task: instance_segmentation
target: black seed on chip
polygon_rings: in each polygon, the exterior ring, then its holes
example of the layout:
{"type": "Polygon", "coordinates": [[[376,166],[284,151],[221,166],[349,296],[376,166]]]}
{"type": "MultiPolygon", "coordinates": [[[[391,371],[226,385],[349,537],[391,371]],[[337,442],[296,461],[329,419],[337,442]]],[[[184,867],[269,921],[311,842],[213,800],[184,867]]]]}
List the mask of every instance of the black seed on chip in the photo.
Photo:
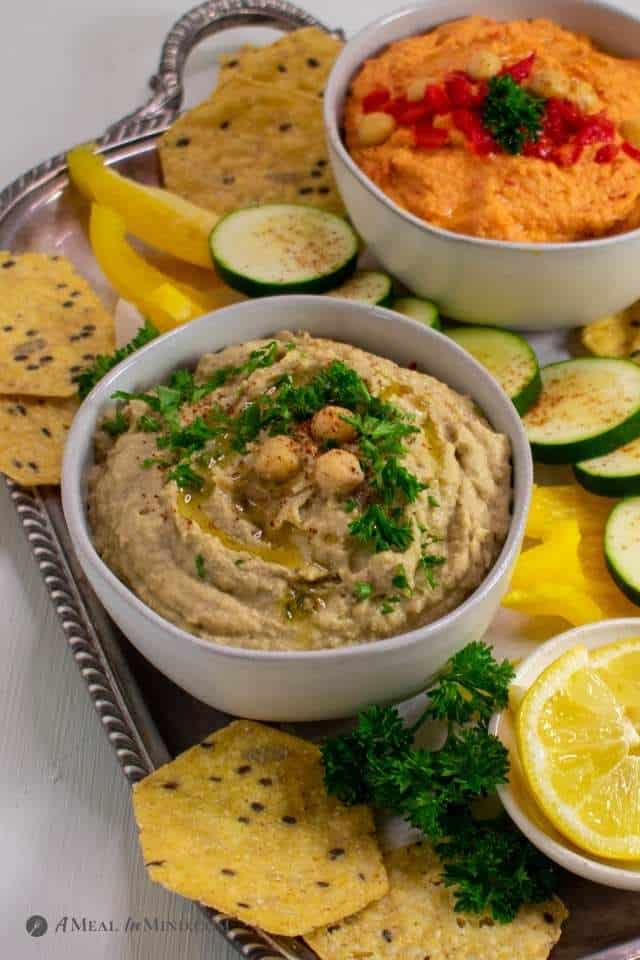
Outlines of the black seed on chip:
{"type": "Polygon", "coordinates": [[[14,266],[16,262],[15,260],[11,259],[7,260],[2,263],[2,268],[4,269],[8,269],[14,266]]]}
{"type": "Polygon", "coordinates": [[[35,370],[39,369],[39,364],[36,364],[32,363],[26,365],[25,369],[30,370],[35,370]]]}
{"type": "Polygon", "coordinates": [[[59,261],[60,257],[59,255],[52,255],[51,254],[50,259],[52,262],[55,262],[59,261]]]}
{"type": "Polygon", "coordinates": [[[85,324],[82,328],[83,332],[84,331],[92,332],[96,330],[96,328],[95,324],[85,324]]]}
{"type": "Polygon", "coordinates": [[[69,341],[73,342],[77,341],[82,338],[80,334],[74,334],[68,337],[69,341]]]}
{"type": "Polygon", "coordinates": [[[54,358],[53,357],[52,355],[45,355],[41,357],[40,358],[40,363],[42,364],[46,364],[52,362],[54,358]]]}
{"type": "Polygon", "coordinates": [[[248,903],[240,901],[237,901],[237,906],[241,908],[250,909],[250,905],[248,903]]]}
{"type": "Polygon", "coordinates": [[[318,98],[322,99],[324,96],[324,91],[319,91],[317,95],[318,97],[318,98]]]}
{"type": "Polygon", "coordinates": [[[282,817],[282,822],[283,822],[287,824],[293,824],[297,823],[297,819],[294,816],[286,815],[282,817]]]}
{"type": "Polygon", "coordinates": [[[221,871],[222,874],[228,876],[235,876],[237,872],[229,868],[222,868],[221,871]]]}
{"type": "Polygon", "coordinates": [[[70,308],[74,306],[74,304],[72,300],[66,300],[61,304],[63,308],[70,308]]]}
{"type": "Polygon", "coordinates": [[[327,927],[327,932],[330,934],[334,933],[340,929],[340,925],[338,924],[334,924],[332,925],[327,927]]]}
{"type": "Polygon", "coordinates": [[[26,416],[27,412],[26,409],[23,404],[18,403],[15,408],[22,416],[26,416]]]}
{"type": "Polygon", "coordinates": [[[301,187],[298,191],[299,195],[308,195],[313,193],[313,188],[311,187],[301,187]]]}
{"type": "Polygon", "coordinates": [[[386,942],[391,943],[393,940],[393,936],[392,932],[388,929],[386,929],[386,928],[382,930],[381,934],[383,938],[386,942]]]}
{"type": "Polygon", "coordinates": [[[316,881],[316,885],[321,888],[328,888],[330,885],[330,883],[325,881],[316,881]]]}
{"type": "Polygon", "coordinates": [[[316,166],[319,167],[323,167],[327,165],[327,160],[325,159],[321,159],[316,162],[316,166]]]}
{"type": "Polygon", "coordinates": [[[38,472],[39,468],[37,464],[33,461],[29,461],[27,465],[33,470],[33,471],[38,472]]]}
{"type": "Polygon", "coordinates": [[[310,171],[310,176],[313,178],[318,178],[322,176],[322,171],[317,169],[314,169],[310,171]]]}
{"type": "Polygon", "coordinates": [[[229,127],[231,122],[228,120],[224,120],[226,121],[221,122],[219,126],[222,130],[230,128],[229,127]]]}
{"type": "Polygon", "coordinates": [[[14,360],[18,362],[22,362],[22,361],[26,360],[28,355],[24,354],[15,354],[14,356],[14,360]]]}
{"type": "Polygon", "coordinates": [[[14,329],[12,325],[6,325],[2,328],[4,332],[9,332],[13,330],[14,329]]]}
{"type": "Polygon", "coordinates": [[[364,873],[360,872],[359,871],[358,876],[361,881],[365,881],[366,879],[366,877],[364,873]]]}
{"type": "Polygon", "coordinates": [[[35,329],[30,329],[25,332],[26,337],[31,337],[37,334],[38,331],[35,329]]]}
{"type": "Polygon", "coordinates": [[[215,744],[210,742],[205,741],[200,744],[201,749],[213,749],[215,746],[215,744]]]}
{"type": "Polygon", "coordinates": [[[278,64],[277,67],[278,72],[282,73],[286,73],[287,69],[286,65],[282,64],[278,64]]]}
{"type": "Polygon", "coordinates": [[[180,148],[188,146],[191,142],[189,137],[181,137],[175,142],[175,146],[180,148]]]}
{"type": "Polygon", "coordinates": [[[245,774],[251,771],[251,766],[247,764],[245,764],[236,768],[236,773],[240,774],[241,775],[245,774]]]}
{"type": "Polygon", "coordinates": [[[271,786],[273,782],[271,778],[267,777],[264,777],[259,779],[259,784],[263,786],[271,786]]]}
{"type": "Polygon", "coordinates": [[[164,865],[166,862],[166,860],[157,860],[153,861],[150,861],[145,863],[145,867],[158,867],[164,865]]]}
{"type": "Polygon", "coordinates": [[[14,458],[13,462],[14,466],[19,469],[23,468],[23,463],[19,460],[14,458]]]}
{"type": "Polygon", "coordinates": [[[70,372],[75,374],[79,372],[82,368],[80,365],[74,365],[70,368],[70,372]]]}
{"type": "Polygon", "coordinates": [[[178,789],[179,785],[178,782],[174,781],[169,781],[162,784],[163,789],[168,790],[174,790],[178,789]]]}
{"type": "Polygon", "coordinates": [[[230,185],[234,183],[236,178],[232,175],[225,175],[222,179],[222,183],[226,185],[230,185]]]}
{"type": "Polygon", "coordinates": [[[543,918],[546,923],[551,924],[554,922],[554,918],[552,914],[548,912],[544,912],[543,914],[543,918]]]}
{"type": "Polygon", "coordinates": [[[345,852],[344,848],[337,847],[331,849],[328,854],[329,860],[335,860],[343,856],[344,856],[345,852]]]}
{"type": "Polygon", "coordinates": [[[95,356],[91,353],[87,353],[83,355],[82,354],[82,359],[86,360],[88,361],[93,359],[94,357],[95,356]]]}
{"type": "Polygon", "coordinates": [[[248,817],[244,816],[240,816],[237,818],[239,823],[240,822],[244,824],[248,824],[250,823],[250,819],[248,817]]]}
{"type": "Polygon", "coordinates": [[[59,282],[61,283],[56,284],[56,288],[59,289],[65,289],[67,286],[67,284],[63,282],[59,282]]]}
{"type": "Polygon", "coordinates": [[[331,189],[327,186],[326,185],[318,187],[317,192],[320,194],[325,195],[329,193],[331,189]]]}
{"type": "Polygon", "coordinates": [[[459,928],[463,928],[466,926],[466,922],[463,918],[459,917],[455,920],[459,928]]]}
{"type": "Polygon", "coordinates": [[[292,128],[292,123],[288,122],[284,122],[279,125],[279,131],[284,132],[286,132],[292,128]]]}
{"type": "Polygon", "coordinates": [[[308,57],[306,63],[307,61],[307,65],[311,68],[316,68],[320,66],[320,62],[314,57],[308,57]]]}
{"type": "Polygon", "coordinates": [[[250,805],[252,810],[256,812],[261,812],[265,809],[263,804],[259,802],[252,802],[250,805]]]}
{"type": "Polygon", "coordinates": [[[52,435],[50,430],[46,427],[42,427],[41,430],[42,434],[47,437],[51,437],[52,435]]]}
{"type": "Polygon", "coordinates": [[[209,781],[220,783],[218,782],[222,782],[222,777],[214,775],[213,775],[209,777],[209,781]]]}
{"type": "Polygon", "coordinates": [[[81,295],[81,291],[79,290],[73,290],[70,295],[72,298],[76,298],[80,296],[81,295]]]}
{"type": "Polygon", "coordinates": [[[226,63],[226,67],[228,68],[232,68],[238,66],[239,62],[237,59],[232,59],[226,63]]]}

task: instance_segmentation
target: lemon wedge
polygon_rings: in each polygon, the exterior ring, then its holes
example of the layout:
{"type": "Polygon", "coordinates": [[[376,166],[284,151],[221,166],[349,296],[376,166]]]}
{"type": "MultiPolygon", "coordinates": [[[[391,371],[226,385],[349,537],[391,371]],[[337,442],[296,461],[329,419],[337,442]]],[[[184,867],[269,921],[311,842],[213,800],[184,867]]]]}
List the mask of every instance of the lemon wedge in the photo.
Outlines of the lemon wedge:
{"type": "Polygon", "coordinates": [[[591,652],[579,645],[560,656],[538,677],[521,702],[516,717],[517,740],[524,773],[529,788],[540,807],[558,830],[578,847],[600,857],[619,860],[640,860],[640,641],[640,637],[617,642],[591,652]]]}

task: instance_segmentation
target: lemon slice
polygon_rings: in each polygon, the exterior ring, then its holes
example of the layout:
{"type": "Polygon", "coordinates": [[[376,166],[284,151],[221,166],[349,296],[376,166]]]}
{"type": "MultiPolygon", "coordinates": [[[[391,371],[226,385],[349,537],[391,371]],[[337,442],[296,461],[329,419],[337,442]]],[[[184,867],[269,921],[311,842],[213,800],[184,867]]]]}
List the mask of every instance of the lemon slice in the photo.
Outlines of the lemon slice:
{"type": "Polygon", "coordinates": [[[563,654],[539,676],[522,701],[516,719],[518,746],[527,783],[538,804],[557,829],[577,846],[601,857],[620,860],[639,860],[640,853],[640,641],[640,637],[612,644],[590,653],[580,645],[563,654]]]}

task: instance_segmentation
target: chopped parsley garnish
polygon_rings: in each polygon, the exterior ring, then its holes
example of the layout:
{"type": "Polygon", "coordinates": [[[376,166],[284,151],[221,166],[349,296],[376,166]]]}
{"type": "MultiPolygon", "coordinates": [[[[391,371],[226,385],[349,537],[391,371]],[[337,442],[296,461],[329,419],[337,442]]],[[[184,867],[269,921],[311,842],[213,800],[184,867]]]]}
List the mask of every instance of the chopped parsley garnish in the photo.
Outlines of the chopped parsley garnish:
{"type": "Polygon", "coordinates": [[[196,572],[199,579],[205,579],[206,575],[206,570],[204,557],[200,554],[196,554],[195,558],[195,562],[196,572]]]}
{"type": "Polygon", "coordinates": [[[442,565],[446,562],[446,558],[442,556],[433,554],[423,553],[419,561],[419,566],[424,572],[428,583],[432,590],[439,584],[434,572],[434,568],[442,565]]]}
{"type": "Polygon", "coordinates": [[[538,141],[542,128],[542,121],[545,105],[545,100],[519,85],[509,73],[493,76],[489,81],[489,87],[483,110],[483,124],[491,133],[496,141],[508,154],[521,154],[525,141],[538,141]]]}
{"type": "Polygon", "coordinates": [[[428,503],[429,507],[434,508],[438,508],[440,505],[439,501],[433,495],[429,494],[428,497],[428,503]]]}
{"type": "Polygon", "coordinates": [[[145,414],[140,417],[137,424],[138,428],[143,432],[156,432],[160,431],[162,424],[159,418],[150,416],[145,414]]]}
{"type": "Polygon", "coordinates": [[[406,727],[396,707],[370,707],[360,713],[357,726],[347,734],[325,740],[322,749],[326,790],[348,804],[371,803],[403,818],[430,838],[444,863],[444,884],[453,887],[457,911],[476,913],[488,911],[498,923],[512,921],[523,903],[542,902],[552,896],[558,880],[554,866],[521,835],[506,816],[478,822],[473,815],[473,801],[488,795],[508,779],[509,759],[505,746],[486,729],[490,713],[507,706],[508,688],[514,673],[509,661],[497,662],[486,645],[474,641],[453,657],[426,691],[427,703],[424,713],[411,727],[406,727]],[[414,747],[414,734],[428,720],[445,721],[449,730],[442,748],[432,751],[414,747]]]}
{"type": "Polygon", "coordinates": [[[401,597],[396,595],[392,595],[383,599],[380,608],[381,612],[385,615],[392,613],[398,603],[400,603],[402,599],[401,597]]]}
{"type": "Polygon", "coordinates": [[[180,489],[185,489],[198,491],[202,489],[204,485],[204,478],[194,471],[188,463],[178,463],[168,475],[169,480],[174,480],[180,489]]]}
{"type": "Polygon", "coordinates": [[[115,414],[113,418],[103,420],[101,425],[103,430],[104,430],[112,436],[116,437],[128,430],[129,425],[127,420],[122,411],[118,410],[115,414]]]}
{"type": "Polygon", "coordinates": [[[344,509],[346,513],[352,513],[356,509],[358,505],[356,499],[351,498],[344,502],[344,509]]]}
{"type": "Polygon", "coordinates": [[[146,458],[142,461],[141,465],[142,469],[149,469],[155,466],[162,468],[166,468],[172,465],[170,462],[159,458],[152,458],[146,458]]]}
{"type": "Polygon", "coordinates": [[[396,572],[391,581],[393,586],[397,589],[410,592],[411,588],[408,580],[404,566],[401,565],[397,567],[396,572]]]}
{"type": "Polygon", "coordinates": [[[354,587],[354,596],[359,602],[369,598],[373,593],[373,586],[369,582],[363,581],[357,581],[354,587]]]}
{"type": "Polygon", "coordinates": [[[144,325],[139,329],[133,339],[110,355],[97,355],[92,366],[76,375],[72,380],[77,386],[80,399],[84,399],[98,382],[103,377],[115,366],[127,357],[159,335],[158,331],[149,321],[145,321],[144,325]]]}
{"type": "Polygon", "coordinates": [[[380,552],[391,549],[400,552],[406,552],[412,540],[412,533],[410,525],[402,518],[401,512],[396,512],[395,516],[388,514],[380,504],[370,504],[363,513],[349,524],[348,529],[351,534],[364,543],[373,546],[374,552],[380,552]]]}

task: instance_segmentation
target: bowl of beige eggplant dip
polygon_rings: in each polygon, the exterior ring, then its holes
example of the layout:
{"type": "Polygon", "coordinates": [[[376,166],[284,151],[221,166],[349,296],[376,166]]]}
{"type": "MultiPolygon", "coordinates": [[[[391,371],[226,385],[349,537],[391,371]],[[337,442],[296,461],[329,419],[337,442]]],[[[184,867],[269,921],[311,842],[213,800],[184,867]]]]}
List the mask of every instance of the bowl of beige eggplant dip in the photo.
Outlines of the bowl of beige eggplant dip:
{"type": "MultiPolygon", "coordinates": [[[[361,697],[354,674],[343,690],[322,692],[335,706],[316,708],[310,702],[303,712],[323,716],[348,712],[362,702],[408,694],[458,646],[485,629],[505,586],[500,563],[521,537],[522,503],[514,502],[514,475],[531,467],[517,416],[490,377],[445,337],[383,310],[303,296],[233,307],[224,312],[245,320],[246,338],[237,319],[200,321],[158,340],[139,355],[139,364],[160,374],[136,376],[136,357],[93,393],[93,462],[85,465],[87,532],[101,567],[130,599],[175,637],[172,664],[194,649],[239,656],[248,680],[247,663],[278,666],[280,700],[290,698],[283,664],[332,659],[348,671],[357,653],[384,668],[380,654],[404,638],[409,648],[432,631],[425,653],[399,658],[412,671],[401,682],[391,669],[388,687],[378,681],[361,697]],[[378,352],[375,345],[392,325],[404,347],[378,352]],[[457,632],[445,622],[464,608],[470,615],[457,632]],[[478,589],[498,567],[489,599],[478,589]],[[228,330],[240,341],[219,347],[228,330]],[[480,595],[482,612],[474,614],[473,594],[480,595]],[[115,395],[116,409],[104,402],[115,395]]],[[[206,694],[214,678],[177,678],[193,693],[219,706],[224,697],[206,694]]],[[[259,677],[244,714],[290,716],[286,705],[257,708],[259,677]]],[[[521,501],[528,498],[529,476],[516,476],[521,501]]]]}

